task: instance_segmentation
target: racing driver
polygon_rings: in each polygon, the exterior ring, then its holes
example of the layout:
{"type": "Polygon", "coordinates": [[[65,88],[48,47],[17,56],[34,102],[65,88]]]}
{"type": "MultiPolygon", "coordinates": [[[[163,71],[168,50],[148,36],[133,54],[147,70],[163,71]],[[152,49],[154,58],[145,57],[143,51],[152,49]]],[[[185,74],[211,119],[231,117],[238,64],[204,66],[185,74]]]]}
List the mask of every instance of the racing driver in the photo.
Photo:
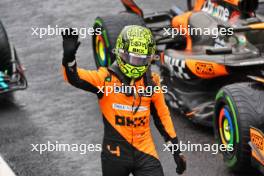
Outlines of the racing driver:
{"type": "MultiPolygon", "coordinates": [[[[73,29],[68,29],[63,32],[63,48],[64,50],[62,63],[65,80],[75,87],[91,92],[97,95],[100,108],[102,112],[104,127],[104,136],[101,157],[103,176],[128,176],[132,173],[135,176],[164,176],[163,170],[157,154],[151,133],[150,124],[150,114],[153,116],[154,122],[159,131],[169,145],[178,144],[178,140],[171,118],[168,108],[165,103],[164,96],[162,91],[156,91],[161,89],[160,84],[159,76],[151,72],[150,68],[151,62],[155,58],[156,46],[151,31],[144,27],[133,25],[124,27],[117,39],[115,49],[113,50],[116,60],[110,67],[100,67],[99,70],[85,70],[77,67],[75,55],[80,43],[78,40],[78,35],[73,35],[73,29]],[[118,92],[114,91],[105,93],[109,87],[120,87],[122,86],[130,86],[135,88],[127,91],[122,91],[118,92]],[[149,87],[153,88],[151,93],[144,91],[137,91],[141,87],[149,87]]],[[[186,170],[186,161],[181,151],[178,149],[172,152],[177,166],[176,173],[181,174],[186,170]]]]}

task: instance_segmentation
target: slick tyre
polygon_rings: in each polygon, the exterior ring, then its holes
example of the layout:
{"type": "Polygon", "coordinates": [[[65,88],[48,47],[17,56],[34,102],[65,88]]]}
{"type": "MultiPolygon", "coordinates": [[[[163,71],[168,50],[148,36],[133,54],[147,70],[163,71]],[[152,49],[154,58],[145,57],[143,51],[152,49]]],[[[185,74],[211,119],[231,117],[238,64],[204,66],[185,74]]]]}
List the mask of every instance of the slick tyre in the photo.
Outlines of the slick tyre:
{"type": "Polygon", "coordinates": [[[233,171],[237,172],[246,171],[250,166],[251,149],[248,143],[250,140],[250,135],[249,131],[251,126],[257,127],[264,122],[264,92],[263,86],[259,85],[256,83],[238,83],[236,84],[228,85],[220,90],[217,95],[214,116],[214,125],[215,135],[218,142],[220,144],[231,147],[226,151],[222,152],[224,161],[227,166],[233,171]]]}
{"type": "Polygon", "coordinates": [[[113,54],[112,55],[112,51],[115,46],[117,37],[123,28],[128,25],[138,25],[145,26],[144,23],[143,19],[139,16],[135,14],[129,13],[121,13],[117,15],[110,15],[102,17],[97,17],[95,20],[94,26],[93,27],[96,32],[97,30],[97,34],[93,36],[92,41],[93,51],[95,62],[97,68],[102,67],[108,67],[114,62],[115,58],[113,54]]]}

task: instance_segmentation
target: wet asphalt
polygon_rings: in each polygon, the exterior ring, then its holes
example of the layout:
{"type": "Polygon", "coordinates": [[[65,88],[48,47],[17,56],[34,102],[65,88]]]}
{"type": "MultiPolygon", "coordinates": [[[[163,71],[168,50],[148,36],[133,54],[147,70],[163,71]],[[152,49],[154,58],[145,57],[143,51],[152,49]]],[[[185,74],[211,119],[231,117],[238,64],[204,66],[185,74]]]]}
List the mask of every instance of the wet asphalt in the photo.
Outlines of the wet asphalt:
{"type": "MultiPolygon", "coordinates": [[[[46,36],[41,39],[36,36],[32,36],[32,27],[45,27],[58,25],[64,27],[92,27],[95,17],[110,14],[115,14],[124,9],[118,0],[111,1],[107,0],[54,0],[27,0],[23,1],[13,0],[0,0],[0,18],[4,24],[11,40],[16,47],[19,56],[26,69],[26,74],[30,87],[25,91],[16,92],[13,103],[2,99],[0,106],[0,152],[18,175],[25,176],[97,176],[101,176],[100,152],[89,152],[84,155],[74,152],[52,152],[40,154],[32,151],[32,144],[48,143],[46,141],[74,144],[100,144],[103,136],[103,127],[101,115],[97,103],[97,97],[91,94],[74,88],[64,82],[61,73],[62,41],[60,36],[46,36]]],[[[208,152],[185,152],[188,164],[186,176],[228,176],[232,175],[226,168],[220,155],[215,155],[208,152]]],[[[179,138],[186,143],[211,144],[215,143],[212,129],[194,125],[188,120],[178,116],[173,110],[172,116],[179,138]]],[[[166,176],[176,176],[174,162],[170,154],[162,151],[163,140],[155,128],[153,128],[153,134],[164,170],[166,176]]],[[[79,66],[88,69],[95,69],[90,36],[81,40],[82,44],[77,54],[79,66]]],[[[185,0],[172,1],[146,0],[138,3],[148,12],[161,10],[167,10],[173,5],[179,5],[185,9],[185,0]]]]}

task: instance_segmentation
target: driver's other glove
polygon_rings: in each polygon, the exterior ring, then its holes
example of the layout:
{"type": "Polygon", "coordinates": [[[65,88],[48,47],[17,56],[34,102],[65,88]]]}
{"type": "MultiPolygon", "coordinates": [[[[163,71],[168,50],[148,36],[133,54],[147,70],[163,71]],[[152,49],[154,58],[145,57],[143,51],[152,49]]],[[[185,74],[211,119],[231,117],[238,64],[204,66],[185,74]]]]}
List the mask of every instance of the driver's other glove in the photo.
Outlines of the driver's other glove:
{"type": "Polygon", "coordinates": [[[179,148],[178,142],[178,138],[177,137],[175,138],[170,141],[173,146],[174,144],[174,147],[171,147],[171,151],[173,155],[175,162],[177,166],[176,171],[179,175],[183,174],[186,169],[186,161],[185,157],[182,153],[179,148]]]}
{"type": "Polygon", "coordinates": [[[75,61],[75,55],[81,43],[78,40],[79,36],[76,33],[72,28],[68,28],[67,30],[66,28],[64,32],[62,32],[63,44],[63,65],[70,63],[73,63],[71,62],[75,61]]]}

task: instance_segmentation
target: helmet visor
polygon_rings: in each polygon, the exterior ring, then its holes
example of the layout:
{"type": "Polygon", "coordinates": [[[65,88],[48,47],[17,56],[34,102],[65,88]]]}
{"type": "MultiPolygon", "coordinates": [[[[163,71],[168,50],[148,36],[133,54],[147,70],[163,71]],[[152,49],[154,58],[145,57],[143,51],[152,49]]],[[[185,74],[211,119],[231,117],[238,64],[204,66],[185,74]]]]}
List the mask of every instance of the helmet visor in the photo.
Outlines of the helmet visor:
{"type": "Polygon", "coordinates": [[[120,49],[118,51],[119,56],[123,59],[121,60],[123,60],[127,63],[134,66],[145,66],[150,64],[152,60],[153,56],[145,55],[140,55],[132,53],[125,52],[124,50],[120,49]]]}

